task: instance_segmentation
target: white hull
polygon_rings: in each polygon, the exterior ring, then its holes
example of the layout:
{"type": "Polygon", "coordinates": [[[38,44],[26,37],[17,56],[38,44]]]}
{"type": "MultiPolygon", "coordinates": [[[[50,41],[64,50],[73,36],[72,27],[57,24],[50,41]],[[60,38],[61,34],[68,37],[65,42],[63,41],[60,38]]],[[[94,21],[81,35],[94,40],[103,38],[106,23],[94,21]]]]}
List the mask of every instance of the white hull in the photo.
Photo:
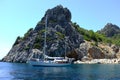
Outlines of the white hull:
{"type": "Polygon", "coordinates": [[[55,67],[64,66],[68,66],[72,64],[70,63],[58,63],[52,62],[48,62],[44,61],[46,62],[42,61],[29,61],[27,62],[33,66],[38,66],[51,67],[55,67]]]}

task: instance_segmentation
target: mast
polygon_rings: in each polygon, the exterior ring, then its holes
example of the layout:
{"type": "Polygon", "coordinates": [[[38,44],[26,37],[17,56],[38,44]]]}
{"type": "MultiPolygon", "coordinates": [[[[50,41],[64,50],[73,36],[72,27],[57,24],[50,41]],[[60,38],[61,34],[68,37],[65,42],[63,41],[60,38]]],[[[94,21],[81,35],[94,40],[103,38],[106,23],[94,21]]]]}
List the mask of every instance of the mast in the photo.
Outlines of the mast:
{"type": "Polygon", "coordinates": [[[47,25],[47,16],[46,14],[45,25],[45,29],[44,38],[45,36],[44,41],[44,50],[43,53],[44,51],[43,55],[45,60],[46,48],[46,37],[47,25]]]}
{"type": "Polygon", "coordinates": [[[68,37],[65,37],[65,56],[64,56],[66,59],[66,50],[67,48],[66,49],[67,45],[66,47],[67,43],[66,44],[68,37]]]}
{"type": "Polygon", "coordinates": [[[65,39],[65,56],[63,57],[66,57],[66,36],[65,39]]]}

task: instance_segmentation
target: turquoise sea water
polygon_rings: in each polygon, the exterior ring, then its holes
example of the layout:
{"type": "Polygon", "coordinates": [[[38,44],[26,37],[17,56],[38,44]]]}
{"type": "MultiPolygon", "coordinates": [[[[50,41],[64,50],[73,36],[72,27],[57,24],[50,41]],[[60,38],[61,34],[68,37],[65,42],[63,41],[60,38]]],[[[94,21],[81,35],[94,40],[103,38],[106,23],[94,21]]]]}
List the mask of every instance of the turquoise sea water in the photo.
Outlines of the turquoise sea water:
{"type": "Polygon", "coordinates": [[[77,65],[75,64],[68,67],[34,67],[30,65],[26,64],[16,63],[8,63],[0,62],[0,80],[120,80],[120,64],[81,64],[77,65]]]}

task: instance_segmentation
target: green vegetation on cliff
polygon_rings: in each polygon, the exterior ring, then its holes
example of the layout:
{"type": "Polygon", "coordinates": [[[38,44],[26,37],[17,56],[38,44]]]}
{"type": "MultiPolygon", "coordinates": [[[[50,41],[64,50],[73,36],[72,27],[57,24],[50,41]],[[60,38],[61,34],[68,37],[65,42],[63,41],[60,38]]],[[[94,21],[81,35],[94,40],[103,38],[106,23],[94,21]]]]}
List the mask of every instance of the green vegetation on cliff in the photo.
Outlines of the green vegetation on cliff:
{"type": "Polygon", "coordinates": [[[82,60],[82,58],[86,57],[95,59],[112,58],[116,58],[116,54],[118,53],[117,57],[118,56],[119,58],[119,48],[118,46],[114,46],[112,47],[105,44],[103,44],[103,43],[120,45],[120,30],[117,26],[110,24],[106,25],[106,28],[102,29],[101,31],[95,32],[92,30],[87,30],[83,28],[81,28],[78,24],[74,23],[72,23],[71,18],[72,17],[70,12],[67,8],[63,8],[60,4],[60,6],[57,6],[54,8],[47,10],[43,18],[38,23],[34,29],[32,28],[27,31],[27,33],[25,33],[23,37],[18,37],[15,42],[12,48],[9,52],[2,60],[2,61],[15,62],[24,62],[28,61],[31,57],[31,55],[36,56],[38,56],[38,54],[42,54],[44,45],[44,41],[45,35],[44,37],[45,27],[45,23],[46,15],[49,14],[48,18],[47,30],[47,32],[46,37],[47,35],[46,42],[47,46],[46,47],[46,55],[55,57],[60,56],[58,57],[65,55],[65,51],[68,57],[74,58],[77,60],[82,60]],[[66,46],[65,43],[65,37],[67,37],[66,42],[66,46]],[[86,40],[88,41],[83,41],[86,40]],[[100,43],[102,44],[97,44],[100,43]],[[66,51],[65,49],[66,47],[66,51]]]}
{"type": "Polygon", "coordinates": [[[97,32],[95,32],[92,30],[87,30],[83,28],[82,28],[76,23],[74,23],[72,24],[79,33],[82,34],[85,40],[90,41],[101,42],[105,43],[114,44],[120,46],[120,34],[117,34],[112,37],[108,37],[104,34],[101,33],[101,34],[97,32]]]}
{"type": "MultiPolygon", "coordinates": [[[[76,23],[71,24],[73,25],[78,32],[82,35],[83,35],[84,39],[88,41],[94,41],[97,43],[93,45],[97,45],[98,42],[109,43],[110,44],[114,44],[118,46],[120,46],[120,34],[119,33],[114,35],[115,36],[107,37],[107,35],[105,35],[105,34],[101,32],[101,34],[98,30],[98,32],[94,32],[93,30],[88,30],[81,27],[76,23]]],[[[42,34],[44,34],[45,30],[43,29],[39,31],[38,34],[40,34],[36,37],[34,46],[33,47],[33,48],[37,48],[37,49],[41,48],[40,42],[42,42],[43,41],[42,34]]],[[[18,36],[14,44],[15,45],[19,44],[22,40],[25,40],[30,34],[33,29],[34,28],[30,28],[27,32],[28,33],[25,33],[24,37],[22,37],[18,36]]],[[[56,32],[56,33],[59,37],[59,39],[63,39],[65,35],[59,32],[56,32]]],[[[52,39],[46,38],[50,40],[47,41],[49,41],[52,39]]],[[[111,29],[110,30],[111,32],[111,29]]]]}
{"type": "Polygon", "coordinates": [[[102,42],[107,40],[106,39],[104,35],[98,33],[93,31],[94,30],[87,30],[83,28],[80,27],[77,23],[73,23],[73,25],[78,32],[83,35],[84,39],[88,41],[92,41],[91,40],[98,42],[102,42]]]}
{"type": "Polygon", "coordinates": [[[120,46],[120,34],[116,34],[118,35],[115,35],[111,38],[113,43],[114,43],[119,46],[120,46]]]}

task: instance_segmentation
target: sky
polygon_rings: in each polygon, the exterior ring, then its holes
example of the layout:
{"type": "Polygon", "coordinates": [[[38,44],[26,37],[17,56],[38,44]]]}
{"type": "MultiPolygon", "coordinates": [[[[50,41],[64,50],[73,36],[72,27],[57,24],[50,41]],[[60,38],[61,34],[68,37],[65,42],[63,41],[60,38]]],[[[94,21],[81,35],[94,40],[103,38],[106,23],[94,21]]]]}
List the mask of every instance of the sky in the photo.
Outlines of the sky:
{"type": "Polygon", "coordinates": [[[67,7],[71,12],[72,16],[72,20],[70,21],[77,22],[80,26],[81,27],[89,30],[93,30],[96,31],[101,29],[108,23],[112,23],[117,25],[120,26],[120,0],[0,0],[0,59],[1,59],[9,52],[17,37],[18,36],[19,36],[23,37],[26,32],[31,28],[35,28],[36,25],[41,19],[44,15],[48,8],[49,9],[50,9],[58,5],[62,5],[63,7],[67,7]]]}

